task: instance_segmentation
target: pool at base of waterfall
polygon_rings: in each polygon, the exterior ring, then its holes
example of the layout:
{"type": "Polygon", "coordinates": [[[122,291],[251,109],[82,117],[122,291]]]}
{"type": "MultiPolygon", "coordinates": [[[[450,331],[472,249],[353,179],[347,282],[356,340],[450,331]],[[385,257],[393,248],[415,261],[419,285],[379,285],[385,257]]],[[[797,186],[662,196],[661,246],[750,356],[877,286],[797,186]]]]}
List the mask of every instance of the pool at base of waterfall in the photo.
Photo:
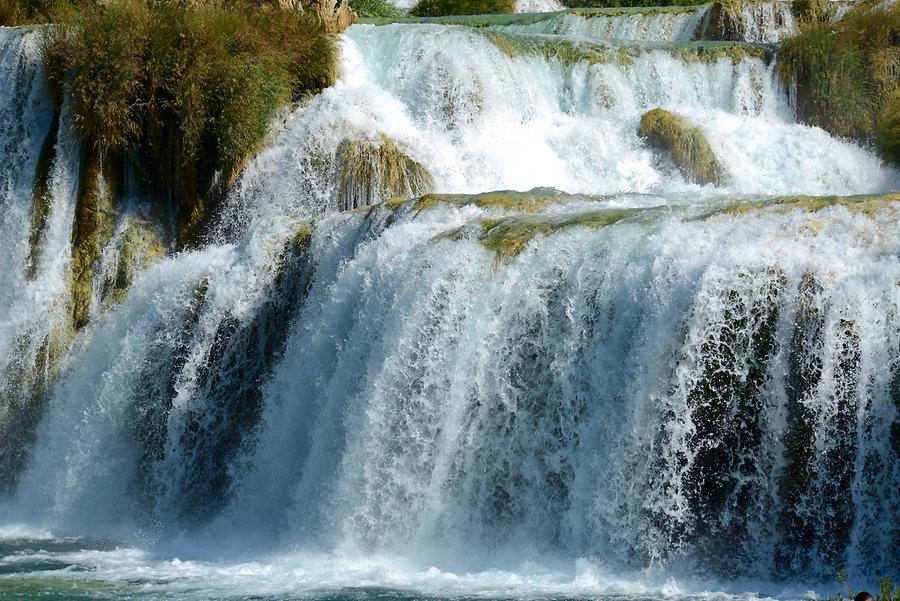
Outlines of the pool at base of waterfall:
{"type": "Polygon", "coordinates": [[[44,533],[26,532],[0,537],[0,601],[31,599],[76,601],[104,599],[167,600],[285,600],[292,599],[405,601],[415,599],[439,600],[538,599],[544,600],[589,599],[632,601],[668,600],[673,601],[731,601],[777,599],[809,599],[814,596],[809,587],[777,585],[750,582],[726,584],[660,575],[658,579],[645,572],[626,574],[609,570],[587,558],[572,559],[554,558],[513,562],[501,569],[445,569],[395,557],[286,550],[249,559],[229,558],[208,559],[216,550],[181,549],[181,554],[151,551],[109,540],[85,538],[54,538],[44,533]],[[199,554],[207,559],[192,558],[199,554]]]}

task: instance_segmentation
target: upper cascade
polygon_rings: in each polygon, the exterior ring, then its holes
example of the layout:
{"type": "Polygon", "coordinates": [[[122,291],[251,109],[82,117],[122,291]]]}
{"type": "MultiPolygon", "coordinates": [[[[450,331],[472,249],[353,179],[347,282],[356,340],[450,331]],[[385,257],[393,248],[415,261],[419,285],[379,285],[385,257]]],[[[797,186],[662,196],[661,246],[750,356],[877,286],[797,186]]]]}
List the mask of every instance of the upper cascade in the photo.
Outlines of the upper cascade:
{"type": "Polygon", "coordinates": [[[286,118],[270,146],[249,164],[226,208],[227,221],[240,221],[240,214],[258,214],[261,206],[278,206],[272,213],[303,216],[292,194],[303,194],[305,206],[320,210],[338,207],[338,147],[346,138],[391,138],[404,153],[432,175],[434,192],[475,192],[548,186],[574,193],[652,192],[694,198],[714,195],[868,193],[896,189],[900,175],[863,147],[831,137],[821,130],[795,123],[788,99],[765,49],[722,43],[587,44],[561,36],[529,36],[441,24],[354,25],[344,35],[339,83],[286,118]],[[703,131],[725,174],[720,186],[700,186],[684,178],[669,159],[649,146],[638,133],[641,114],[660,107],[687,118],[703,131]]]}
{"type": "Polygon", "coordinates": [[[552,34],[599,40],[689,41],[695,39],[709,8],[704,5],[691,7],[600,9],[576,9],[552,14],[537,18],[510,20],[506,23],[489,26],[493,29],[522,33],[552,34]]]}
{"type": "MultiPolygon", "coordinates": [[[[743,2],[724,2],[720,0],[711,4],[700,4],[684,6],[600,7],[565,8],[561,6],[534,6],[529,8],[522,4],[516,14],[471,15],[416,18],[382,19],[376,22],[426,22],[484,27],[503,31],[563,35],[592,40],[692,41],[697,39],[740,41],[755,43],[775,43],[798,32],[793,5],[789,0],[750,0],[743,2]]],[[[834,19],[848,9],[852,2],[834,1],[834,19]]]]}

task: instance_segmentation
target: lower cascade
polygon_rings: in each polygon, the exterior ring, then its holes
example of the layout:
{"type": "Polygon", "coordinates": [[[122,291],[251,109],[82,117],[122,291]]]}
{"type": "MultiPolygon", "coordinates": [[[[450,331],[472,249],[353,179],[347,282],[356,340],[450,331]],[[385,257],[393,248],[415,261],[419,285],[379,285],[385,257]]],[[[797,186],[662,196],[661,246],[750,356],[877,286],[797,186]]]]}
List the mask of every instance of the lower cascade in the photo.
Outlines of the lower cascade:
{"type": "Polygon", "coordinates": [[[223,193],[200,243],[178,246],[169,223],[129,173],[116,183],[100,163],[91,211],[83,208],[83,181],[93,152],[79,141],[71,95],[56,100],[40,52],[47,32],[35,26],[0,29],[0,184],[0,600],[24,574],[39,586],[44,573],[74,584],[53,598],[286,598],[390,590],[428,597],[563,598],[614,595],[686,599],[717,590],[726,598],[804,598],[843,569],[859,580],[900,574],[900,173],[867,145],[797,122],[796,87],[779,76],[777,41],[797,29],[787,2],[742,6],[745,41],[700,41],[709,6],[493,17],[485,22],[357,23],[339,35],[338,80],[275,116],[267,137],[223,193]],[[77,235],[85,220],[96,225],[88,254],[77,235]]]}

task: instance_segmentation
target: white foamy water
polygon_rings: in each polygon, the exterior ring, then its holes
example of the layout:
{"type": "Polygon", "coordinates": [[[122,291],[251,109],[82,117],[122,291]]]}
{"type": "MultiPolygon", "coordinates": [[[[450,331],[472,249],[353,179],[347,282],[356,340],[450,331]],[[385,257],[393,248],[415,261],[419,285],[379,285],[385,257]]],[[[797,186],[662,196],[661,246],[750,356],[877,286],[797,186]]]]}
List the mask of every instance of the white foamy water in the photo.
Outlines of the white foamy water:
{"type": "MultiPolygon", "coordinates": [[[[652,39],[637,46],[561,35],[515,34],[443,25],[354,26],[342,36],[341,78],[336,85],[279,118],[265,148],[249,162],[206,246],[164,259],[137,276],[121,306],[104,307],[95,285],[93,314],[43,399],[12,493],[0,503],[0,568],[27,585],[49,575],[55,588],[85,584],[99,598],[325,597],[381,586],[398,598],[417,595],[498,597],[805,598],[840,565],[860,579],[897,570],[900,474],[895,393],[900,343],[900,235],[896,196],[862,205],[755,207],[761,195],[878,193],[900,188],[900,175],[868,149],[797,123],[772,65],[760,58],[693,60],[691,45],[670,44],[690,27],[643,18],[617,24],[619,34],[652,39]],[[418,210],[408,203],[339,214],[340,142],[386,137],[433,174],[434,192],[469,193],[540,188],[551,200],[527,213],[485,205],[484,199],[418,210]],[[696,186],[636,133],[642,113],[658,106],[683,115],[703,130],[727,175],[722,186],[696,186]],[[880,474],[884,494],[870,496],[871,474],[880,474]],[[541,51],[548,42],[575,52],[541,51]]],[[[36,325],[25,340],[40,340],[65,308],[75,153],[71,127],[61,127],[52,174],[53,204],[36,278],[26,277],[33,171],[52,115],[32,37],[3,29],[3,106],[20,130],[4,142],[2,225],[17,249],[2,265],[9,320],[36,325]]],[[[125,219],[93,268],[99,283],[112,278],[125,219]]],[[[0,343],[16,339],[22,329],[5,328],[0,343]]]]}
{"type": "Polygon", "coordinates": [[[704,5],[696,7],[661,9],[625,9],[589,10],[558,13],[534,22],[493,26],[494,29],[516,33],[549,34],[566,35],[595,40],[642,40],[689,41],[694,39],[698,27],[706,14],[708,7],[704,5]]]}

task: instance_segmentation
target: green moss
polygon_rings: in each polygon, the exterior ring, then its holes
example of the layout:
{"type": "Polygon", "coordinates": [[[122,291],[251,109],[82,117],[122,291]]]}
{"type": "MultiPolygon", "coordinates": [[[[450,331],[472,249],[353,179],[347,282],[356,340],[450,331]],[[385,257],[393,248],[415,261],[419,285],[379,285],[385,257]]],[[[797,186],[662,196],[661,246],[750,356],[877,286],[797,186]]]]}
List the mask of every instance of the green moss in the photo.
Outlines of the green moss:
{"type": "Polygon", "coordinates": [[[432,176],[424,166],[410,158],[389,138],[383,134],[374,139],[344,139],[337,148],[338,196],[339,207],[344,210],[351,209],[370,204],[374,200],[381,198],[404,197],[408,198],[428,192],[433,184],[432,176]]]}
{"type": "Polygon", "coordinates": [[[646,213],[636,209],[614,209],[559,216],[547,215],[526,215],[495,219],[486,219],[481,221],[482,232],[479,239],[484,247],[496,253],[498,260],[509,260],[522,252],[531,240],[538,236],[549,236],[571,227],[601,228],[646,213]]]}
{"type": "Polygon", "coordinates": [[[854,213],[873,217],[888,207],[899,206],[894,204],[900,202],[900,193],[896,192],[882,194],[849,196],[788,196],[756,201],[735,203],[726,206],[722,209],[706,215],[724,213],[732,215],[739,215],[771,207],[781,211],[801,210],[807,212],[814,212],[834,206],[842,206],[854,213]]]}
{"type": "Polygon", "coordinates": [[[41,243],[43,239],[49,214],[51,198],[48,193],[50,174],[55,154],[55,147],[59,126],[60,114],[59,105],[55,105],[51,125],[42,145],[38,160],[33,191],[33,203],[29,241],[29,252],[26,265],[26,275],[30,279],[35,277],[39,259],[41,243]]]}
{"type": "Polygon", "coordinates": [[[882,156],[900,167],[900,90],[898,90],[886,104],[882,111],[877,124],[876,135],[877,146],[882,156]]]}
{"type": "Polygon", "coordinates": [[[131,217],[120,242],[119,257],[112,290],[109,299],[109,303],[116,304],[124,300],[128,290],[137,274],[150,267],[167,253],[168,248],[162,226],[156,218],[138,214],[131,217]]]}
{"type": "Polygon", "coordinates": [[[0,26],[15,26],[27,24],[52,22],[60,16],[72,10],[73,2],[69,0],[0,0],[0,26]]]}
{"type": "Polygon", "coordinates": [[[675,163],[686,176],[700,184],[721,184],[724,178],[724,173],[703,132],[694,126],[685,118],[661,109],[654,109],[644,114],[641,119],[639,133],[653,146],[664,150],[670,153],[675,163]]]}
{"type": "Polygon", "coordinates": [[[81,328],[87,323],[92,295],[93,267],[103,248],[112,235],[116,219],[116,212],[114,204],[114,189],[111,185],[113,178],[104,177],[101,167],[101,161],[88,150],[83,162],[72,234],[72,283],[71,287],[72,321],[75,328],[81,328]]]}
{"type": "Polygon", "coordinates": [[[711,6],[705,20],[702,38],[706,40],[716,40],[739,41],[743,39],[744,25],[742,13],[743,0],[715,0],[711,6]]]}
{"type": "Polygon", "coordinates": [[[851,11],[836,25],[814,21],[803,24],[801,34],[783,42],[780,54],[778,70],[785,83],[796,82],[798,117],[805,122],[822,128],[834,134],[865,140],[876,140],[885,159],[897,161],[896,106],[900,91],[900,5],[886,7],[864,4],[851,11]]]}
{"type": "Polygon", "coordinates": [[[515,0],[420,0],[409,13],[416,16],[468,15],[475,15],[497,13],[513,13],[515,9],[515,0]]]}
{"type": "Polygon", "coordinates": [[[307,249],[312,240],[313,232],[313,223],[310,221],[305,221],[300,224],[291,240],[291,244],[294,250],[297,251],[307,249]]]}
{"type": "Polygon", "coordinates": [[[792,0],[792,12],[795,18],[799,23],[804,24],[819,22],[824,23],[830,21],[834,13],[834,7],[831,0],[792,0]]]}
{"type": "Polygon", "coordinates": [[[413,208],[417,213],[434,207],[443,203],[460,207],[474,205],[484,209],[501,209],[507,211],[534,213],[541,211],[552,203],[559,203],[570,197],[556,190],[539,188],[527,192],[509,191],[497,191],[473,195],[431,194],[423,196],[416,201],[413,208]]]}

